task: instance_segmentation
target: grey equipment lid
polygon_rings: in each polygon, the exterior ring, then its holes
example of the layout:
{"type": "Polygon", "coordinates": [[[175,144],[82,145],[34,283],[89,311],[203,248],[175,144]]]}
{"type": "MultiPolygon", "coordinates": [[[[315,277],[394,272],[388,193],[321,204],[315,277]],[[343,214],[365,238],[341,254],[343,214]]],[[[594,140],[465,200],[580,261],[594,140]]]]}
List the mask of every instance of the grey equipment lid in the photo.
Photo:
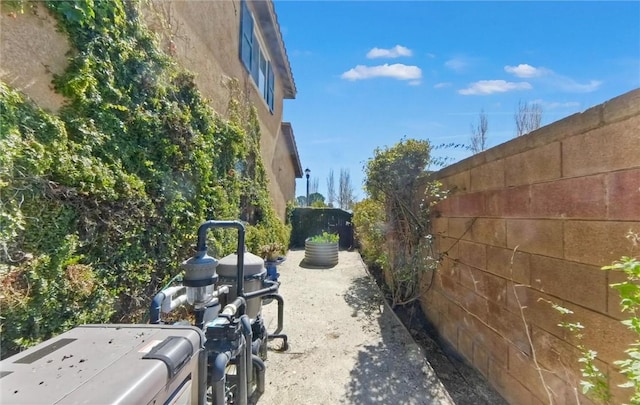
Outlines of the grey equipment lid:
{"type": "MultiPolygon", "coordinates": [[[[237,266],[238,258],[237,254],[233,253],[220,259],[217,269],[217,273],[222,277],[233,278],[237,277],[237,266]]],[[[244,252],[244,277],[246,278],[260,273],[265,270],[264,265],[264,260],[260,257],[249,252],[244,252]]]]}
{"type": "Polygon", "coordinates": [[[25,351],[0,361],[0,399],[7,404],[146,404],[155,399],[160,403],[167,403],[164,396],[176,391],[186,378],[197,380],[196,373],[199,355],[205,343],[205,336],[197,328],[189,326],[149,325],[82,325],[37,345],[25,351]],[[161,356],[146,356],[153,351],[161,356]]]}
{"type": "MultiPolygon", "coordinates": [[[[185,271],[185,281],[216,278],[216,266],[218,265],[218,261],[216,258],[209,256],[205,250],[197,253],[195,256],[183,261],[181,265],[185,271]]],[[[214,284],[216,280],[215,279],[210,284],[214,284]]]]}

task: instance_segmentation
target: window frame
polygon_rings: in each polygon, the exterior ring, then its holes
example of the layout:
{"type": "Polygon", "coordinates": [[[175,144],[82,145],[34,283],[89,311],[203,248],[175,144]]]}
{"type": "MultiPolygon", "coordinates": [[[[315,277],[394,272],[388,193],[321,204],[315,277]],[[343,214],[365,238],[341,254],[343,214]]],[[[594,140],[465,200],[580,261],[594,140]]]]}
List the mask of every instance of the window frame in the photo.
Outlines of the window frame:
{"type": "Polygon", "coordinates": [[[268,53],[263,50],[266,48],[255,23],[253,16],[247,4],[246,0],[241,0],[241,6],[240,29],[240,43],[239,56],[244,67],[254,83],[270,111],[273,115],[274,110],[275,96],[274,98],[275,76],[272,64],[268,53]],[[261,72],[264,78],[264,83],[261,85],[261,72]],[[264,72],[262,61],[264,59],[264,72]]]}

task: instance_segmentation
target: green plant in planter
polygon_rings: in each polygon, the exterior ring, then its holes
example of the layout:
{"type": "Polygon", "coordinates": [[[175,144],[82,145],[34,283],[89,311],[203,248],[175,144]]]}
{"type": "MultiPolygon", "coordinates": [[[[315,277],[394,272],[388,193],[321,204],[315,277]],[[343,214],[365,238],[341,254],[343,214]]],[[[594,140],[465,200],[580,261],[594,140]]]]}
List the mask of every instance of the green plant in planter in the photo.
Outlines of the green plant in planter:
{"type": "Polygon", "coordinates": [[[339,237],[337,234],[332,234],[324,231],[321,235],[317,235],[309,238],[305,241],[305,258],[304,260],[306,264],[316,266],[331,267],[337,264],[339,259],[339,245],[338,247],[339,237]]]}
{"type": "Polygon", "coordinates": [[[321,243],[337,243],[339,240],[339,235],[337,234],[332,234],[327,232],[323,232],[321,235],[317,235],[310,238],[311,243],[312,242],[321,243]]]}
{"type": "Polygon", "coordinates": [[[280,256],[284,253],[284,245],[278,242],[274,242],[268,244],[262,245],[259,250],[260,256],[266,261],[272,262],[277,261],[280,256]]]}

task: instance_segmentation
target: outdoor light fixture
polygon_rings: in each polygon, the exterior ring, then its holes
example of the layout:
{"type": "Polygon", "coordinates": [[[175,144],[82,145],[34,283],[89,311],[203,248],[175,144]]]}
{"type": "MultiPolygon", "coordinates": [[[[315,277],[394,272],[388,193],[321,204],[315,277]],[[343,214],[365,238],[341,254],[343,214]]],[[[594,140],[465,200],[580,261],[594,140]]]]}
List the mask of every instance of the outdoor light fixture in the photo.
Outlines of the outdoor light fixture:
{"type": "Polygon", "coordinates": [[[309,184],[310,172],[311,172],[309,168],[307,168],[305,169],[306,181],[306,205],[309,206],[309,184]]]}
{"type": "Polygon", "coordinates": [[[183,262],[182,266],[185,271],[183,283],[185,285],[187,294],[187,302],[197,308],[203,308],[212,300],[215,286],[218,279],[216,272],[216,268],[218,264],[218,260],[208,255],[206,250],[197,252],[195,256],[183,262]]]}

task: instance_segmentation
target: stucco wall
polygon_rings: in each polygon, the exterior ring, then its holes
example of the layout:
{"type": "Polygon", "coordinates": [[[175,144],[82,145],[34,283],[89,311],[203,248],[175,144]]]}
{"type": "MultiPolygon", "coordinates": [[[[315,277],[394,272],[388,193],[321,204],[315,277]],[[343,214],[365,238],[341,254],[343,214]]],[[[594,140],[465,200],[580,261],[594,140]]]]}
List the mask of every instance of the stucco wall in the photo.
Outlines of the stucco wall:
{"type": "Polygon", "coordinates": [[[577,402],[576,397],[589,404],[580,393],[577,339],[557,324],[564,319],[550,306],[553,302],[575,312],[567,321],[580,321],[585,327],[583,345],[598,352],[596,365],[612,376],[611,382],[617,404],[628,394],[616,386],[620,381],[612,362],[624,358],[624,350],[634,337],[620,322],[619,295],[607,285],[621,280],[621,275],[602,271],[600,267],[632,252],[632,244],[624,238],[628,231],[640,232],[640,90],[635,90],[582,113],[574,115],[446,168],[436,174],[452,192],[452,196],[437,206],[433,221],[438,251],[446,255],[431,284],[426,276],[422,285],[421,306],[442,336],[487,378],[511,404],[550,403],[534,361],[534,356],[555,403],[570,404],[577,402]]]}
{"type": "MultiPolygon", "coordinates": [[[[271,112],[244,68],[239,57],[240,3],[228,1],[154,1],[146,4],[147,8],[143,14],[148,25],[157,33],[164,50],[175,57],[182,66],[195,73],[197,86],[216,112],[226,117],[230,93],[226,85],[230,78],[238,79],[242,90],[257,109],[261,126],[261,153],[270,184],[269,188],[274,207],[279,216],[284,219],[287,201],[295,199],[294,188],[287,186],[295,183],[295,168],[291,158],[282,159],[280,148],[287,145],[281,141],[280,126],[282,118],[283,94],[280,78],[276,77],[274,112],[271,112]]],[[[66,54],[70,49],[66,36],[56,30],[55,21],[44,7],[36,3],[34,7],[28,6],[25,13],[13,13],[4,6],[0,18],[0,80],[22,91],[42,107],[55,112],[65,100],[52,90],[51,82],[54,73],[63,73],[67,63],[66,54]]]]}
{"type": "Polygon", "coordinates": [[[285,211],[286,209],[286,201],[293,200],[292,196],[295,194],[295,176],[293,175],[293,167],[291,160],[290,151],[284,134],[280,131],[277,139],[273,146],[273,157],[271,163],[271,172],[273,173],[278,186],[277,188],[282,192],[283,197],[288,196],[285,200],[285,211]]]}
{"type": "Polygon", "coordinates": [[[21,91],[36,102],[41,107],[55,113],[63,103],[64,98],[52,90],[51,82],[54,74],[62,74],[67,65],[67,58],[66,54],[70,49],[66,35],[57,31],[55,19],[49,15],[45,7],[38,3],[34,3],[25,8],[25,12],[21,13],[7,4],[0,5],[0,80],[21,91]]]}
{"type": "Polygon", "coordinates": [[[147,23],[161,37],[165,51],[175,56],[181,65],[196,74],[196,82],[201,92],[209,99],[213,109],[225,117],[229,100],[227,84],[230,78],[238,79],[243,93],[257,109],[261,130],[261,153],[270,184],[269,188],[275,209],[279,216],[284,219],[287,201],[295,199],[294,190],[279,187],[282,184],[295,183],[295,170],[290,158],[277,162],[276,150],[284,145],[279,143],[281,122],[283,113],[283,91],[279,78],[276,77],[274,110],[272,114],[254,82],[250,78],[239,57],[240,13],[240,2],[228,1],[152,1],[145,13],[147,23]],[[278,167],[278,171],[274,172],[273,165],[278,167]]]}

